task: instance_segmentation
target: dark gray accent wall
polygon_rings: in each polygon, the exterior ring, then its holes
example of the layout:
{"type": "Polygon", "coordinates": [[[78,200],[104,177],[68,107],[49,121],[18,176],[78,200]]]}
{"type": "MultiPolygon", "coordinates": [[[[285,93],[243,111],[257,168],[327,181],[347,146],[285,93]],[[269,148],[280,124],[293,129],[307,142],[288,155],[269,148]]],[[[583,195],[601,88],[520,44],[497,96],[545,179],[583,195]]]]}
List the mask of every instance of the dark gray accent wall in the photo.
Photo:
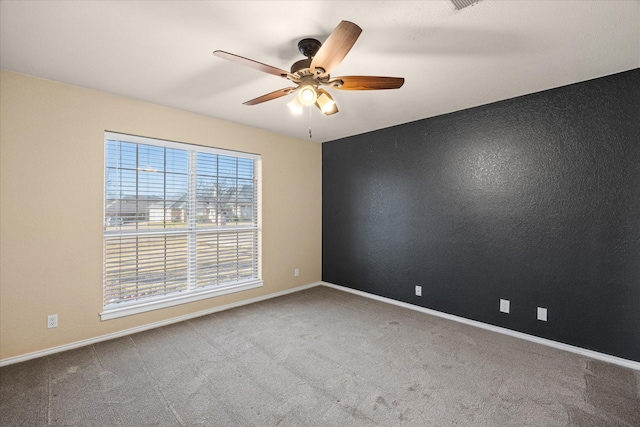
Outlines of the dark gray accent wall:
{"type": "Polygon", "coordinates": [[[640,68],[635,70],[368,133],[323,144],[323,277],[324,281],[556,341],[640,362],[640,68]],[[499,313],[500,298],[511,300],[511,314],[499,313]],[[548,308],[548,322],[536,320],[536,307],[548,308]],[[415,296],[414,286],[422,286],[422,297],[415,296]]]}

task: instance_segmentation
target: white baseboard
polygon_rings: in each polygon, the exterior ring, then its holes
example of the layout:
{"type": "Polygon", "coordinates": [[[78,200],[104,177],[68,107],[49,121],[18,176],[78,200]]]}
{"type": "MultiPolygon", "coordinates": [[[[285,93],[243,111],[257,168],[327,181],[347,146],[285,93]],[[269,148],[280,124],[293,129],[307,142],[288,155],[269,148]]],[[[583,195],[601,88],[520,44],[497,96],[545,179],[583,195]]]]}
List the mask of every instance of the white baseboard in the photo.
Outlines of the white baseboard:
{"type": "Polygon", "coordinates": [[[57,353],[90,345],[104,341],[172,324],[214,313],[270,299],[311,288],[320,285],[321,281],[285,290],[233,303],[172,318],[112,333],[51,348],[5,359],[0,360],[0,367],[25,361],[48,355],[57,353]]]}
{"type": "Polygon", "coordinates": [[[305,285],[213,308],[120,331],[60,346],[0,360],[0,367],[25,361],[48,355],[82,347],[108,340],[188,320],[210,314],[258,302],[308,289],[321,285],[413,310],[484,329],[533,342],[588,357],[635,370],[640,372],[640,362],[625,359],[542,338],[492,325],[449,314],[380,296],[325,282],[317,282],[305,285]]]}
{"type": "Polygon", "coordinates": [[[515,331],[449,314],[380,296],[325,282],[320,282],[321,285],[387,303],[439,317],[499,333],[533,342],[566,351],[610,363],[635,370],[640,371],[640,362],[630,360],[558,342],[515,331]]]}

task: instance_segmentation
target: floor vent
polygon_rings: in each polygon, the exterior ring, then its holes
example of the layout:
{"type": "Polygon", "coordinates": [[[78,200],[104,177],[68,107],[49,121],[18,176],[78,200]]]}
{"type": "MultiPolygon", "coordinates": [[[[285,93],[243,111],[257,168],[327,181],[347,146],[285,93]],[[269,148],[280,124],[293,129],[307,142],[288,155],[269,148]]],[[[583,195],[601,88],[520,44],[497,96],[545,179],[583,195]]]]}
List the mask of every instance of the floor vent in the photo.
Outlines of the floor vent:
{"type": "Polygon", "coordinates": [[[473,5],[477,3],[482,0],[450,0],[456,9],[459,10],[473,5]]]}

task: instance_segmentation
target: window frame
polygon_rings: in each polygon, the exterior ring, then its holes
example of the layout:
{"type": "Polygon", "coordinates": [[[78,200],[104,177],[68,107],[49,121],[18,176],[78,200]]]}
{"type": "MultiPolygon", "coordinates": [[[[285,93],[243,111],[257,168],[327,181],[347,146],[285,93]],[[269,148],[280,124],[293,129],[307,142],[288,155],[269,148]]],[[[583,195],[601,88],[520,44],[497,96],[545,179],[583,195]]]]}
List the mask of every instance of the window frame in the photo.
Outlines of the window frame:
{"type": "MultiPolygon", "coordinates": [[[[261,156],[256,154],[185,143],[104,131],[104,154],[103,171],[104,175],[103,190],[103,269],[102,292],[102,310],[99,315],[102,321],[174,306],[233,293],[262,287],[261,236],[261,156]],[[186,290],[162,295],[150,296],[130,301],[124,301],[106,304],[107,284],[107,242],[118,238],[136,236],[156,236],[181,235],[192,236],[195,240],[200,235],[214,234],[219,236],[225,233],[245,233],[252,230],[256,233],[252,248],[255,260],[257,275],[248,280],[218,283],[203,287],[199,286],[194,274],[198,251],[191,245],[185,250],[189,271],[186,290]],[[108,155],[107,157],[108,141],[115,141],[169,148],[187,151],[188,162],[187,167],[189,200],[190,206],[186,228],[176,232],[170,228],[152,229],[144,231],[123,231],[117,232],[107,230],[107,204],[108,200],[107,187],[108,155]],[[215,227],[199,228],[196,223],[197,214],[196,203],[197,153],[205,153],[252,160],[254,191],[252,202],[255,209],[255,219],[251,226],[235,227],[215,227]]],[[[216,171],[216,179],[220,178],[216,171]]],[[[167,201],[166,194],[163,200],[167,201]]],[[[168,171],[162,171],[166,175],[168,171]]]]}

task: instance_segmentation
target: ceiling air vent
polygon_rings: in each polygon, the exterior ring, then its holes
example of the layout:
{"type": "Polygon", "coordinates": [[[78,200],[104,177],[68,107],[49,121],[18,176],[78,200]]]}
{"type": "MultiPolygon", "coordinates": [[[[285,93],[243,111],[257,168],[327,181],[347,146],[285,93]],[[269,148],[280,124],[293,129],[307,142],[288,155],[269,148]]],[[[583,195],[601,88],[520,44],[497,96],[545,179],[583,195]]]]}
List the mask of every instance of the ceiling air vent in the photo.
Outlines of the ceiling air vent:
{"type": "Polygon", "coordinates": [[[451,2],[457,10],[461,10],[462,9],[473,5],[477,3],[482,0],[450,0],[451,2]]]}

